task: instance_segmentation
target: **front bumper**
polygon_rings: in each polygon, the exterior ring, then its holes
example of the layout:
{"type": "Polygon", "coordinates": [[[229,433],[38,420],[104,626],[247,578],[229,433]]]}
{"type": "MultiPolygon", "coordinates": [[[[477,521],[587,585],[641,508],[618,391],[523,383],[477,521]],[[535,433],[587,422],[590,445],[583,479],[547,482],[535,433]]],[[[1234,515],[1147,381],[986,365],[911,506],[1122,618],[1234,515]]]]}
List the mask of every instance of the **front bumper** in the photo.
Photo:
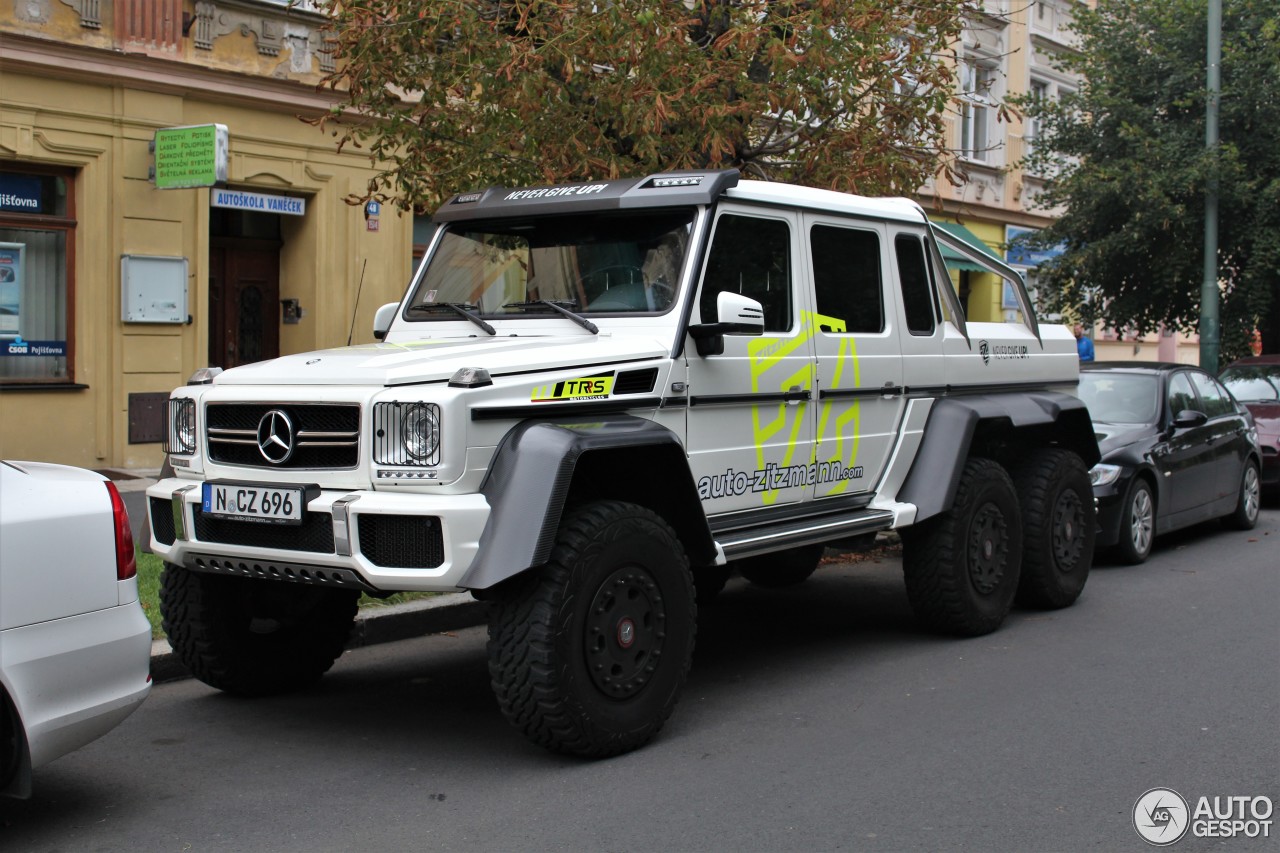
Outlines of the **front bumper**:
{"type": "Polygon", "coordinates": [[[170,477],[147,489],[153,552],[164,560],[193,570],[339,587],[361,588],[373,592],[414,591],[453,591],[474,560],[491,510],[483,494],[431,495],[355,490],[323,490],[307,503],[303,524],[290,526],[208,518],[201,511],[201,483],[170,477]]]}
{"type": "Polygon", "coordinates": [[[1114,546],[1119,542],[1121,521],[1124,507],[1123,498],[1130,478],[1124,477],[1121,482],[1093,488],[1096,505],[1097,528],[1094,548],[1099,549],[1114,546]]]}

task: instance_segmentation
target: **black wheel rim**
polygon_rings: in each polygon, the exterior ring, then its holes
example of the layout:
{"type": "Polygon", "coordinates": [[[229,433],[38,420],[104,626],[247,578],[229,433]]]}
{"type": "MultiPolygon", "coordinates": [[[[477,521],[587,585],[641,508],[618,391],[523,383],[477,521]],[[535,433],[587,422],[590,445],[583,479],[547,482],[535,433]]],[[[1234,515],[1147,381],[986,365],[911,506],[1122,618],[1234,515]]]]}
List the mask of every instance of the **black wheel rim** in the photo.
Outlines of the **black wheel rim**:
{"type": "Polygon", "coordinates": [[[665,612],[659,588],[649,571],[639,566],[629,566],[614,571],[601,585],[594,597],[585,624],[585,655],[588,672],[594,684],[604,695],[617,699],[628,699],[642,691],[654,675],[661,656],[665,635],[665,612]]]}
{"type": "Polygon", "coordinates": [[[1066,491],[1060,495],[1053,509],[1052,546],[1057,567],[1061,571],[1066,572],[1072,570],[1080,561],[1084,545],[1086,531],[1083,504],[1075,491],[1066,491]]]}
{"type": "Polygon", "coordinates": [[[1008,555],[1008,535],[1007,522],[1001,510],[995,504],[987,503],[975,514],[970,530],[968,549],[970,580],[974,588],[982,595],[990,595],[998,589],[1005,573],[1008,555]]]}

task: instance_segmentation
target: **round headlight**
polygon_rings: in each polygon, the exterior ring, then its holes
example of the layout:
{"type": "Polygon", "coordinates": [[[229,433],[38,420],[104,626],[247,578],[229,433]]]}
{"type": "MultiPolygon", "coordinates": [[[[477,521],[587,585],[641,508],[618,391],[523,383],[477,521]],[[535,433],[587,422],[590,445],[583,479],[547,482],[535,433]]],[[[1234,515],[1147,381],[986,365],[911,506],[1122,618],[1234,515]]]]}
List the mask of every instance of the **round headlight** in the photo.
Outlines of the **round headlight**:
{"type": "Polygon", "coordinates": [[[415,460],[427,459],[435,454],[439,445],[439,418],[434,408],[426,405],[417,405],[409,409],[402,423],[402,442],[407,453],[415,460]]]}

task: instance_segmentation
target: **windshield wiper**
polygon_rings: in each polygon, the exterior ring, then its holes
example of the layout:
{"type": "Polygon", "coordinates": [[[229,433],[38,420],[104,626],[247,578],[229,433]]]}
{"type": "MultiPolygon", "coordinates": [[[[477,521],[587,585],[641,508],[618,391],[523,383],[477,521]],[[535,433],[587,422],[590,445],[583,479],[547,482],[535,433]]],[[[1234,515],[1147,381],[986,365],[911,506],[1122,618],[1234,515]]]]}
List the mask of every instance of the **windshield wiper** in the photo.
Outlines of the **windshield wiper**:
{"type": "Polygon", "coordinates": [[[593,322],[563,306],[567,305],[577,309],[578,303],[574,300],[530,300],[532,301],[509,303],[505,304],[503,308],[519,308],[526,309],[539,306],[546,306],[551,308],[556,312],[576,323],[593,334],[598,334],[598,327],[593,322]]]}
{"type": "Polygon", "coordinates": [[[467,303],[440,302],[438,303],[422,303],[411,306],[408,310],[413,311],[436,312],[440,310],[450,310],[475,324],[490,335],[496,335],[496,329],[474,312],[478,310],[478,306],[467,303]]]}

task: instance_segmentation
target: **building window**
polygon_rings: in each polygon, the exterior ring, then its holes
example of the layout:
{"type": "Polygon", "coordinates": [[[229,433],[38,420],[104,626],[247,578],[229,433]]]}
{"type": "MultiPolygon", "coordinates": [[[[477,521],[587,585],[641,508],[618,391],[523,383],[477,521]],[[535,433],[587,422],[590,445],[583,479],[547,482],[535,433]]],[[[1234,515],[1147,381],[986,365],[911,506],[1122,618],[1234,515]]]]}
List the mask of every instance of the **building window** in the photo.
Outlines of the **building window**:
{"type": "Polygon", "coordinates": [[[71,319],[74,315],[73,259],[75,230],[73,180],[70,174],[21,170],[15,166],[0,165],[0,385],[72,383],[73,345],[71,319]]]}
{"type": "MultiPolygon", "coordinates": [[[[1033,153],[1038,143],[1041,134],[1042,120],[1039,115],[1028,115],[1025,128],[1025,145],[1027,154],[1033,153]]],[[[1034,108],[1041,108],[1048,99],[1049,86],[1045,82],[1033,79],[1030,84],[1029,91],[1034,108]]]]}
{"type": "Polygon", "coordinates": [[[995,69],[971,60],[962,65],[961,114],[961,129],[960,150],[962,157],[979,162],[988,162],[991,158],[991,139],[990,126],[994,111],[994,101],[995,69]]]}

